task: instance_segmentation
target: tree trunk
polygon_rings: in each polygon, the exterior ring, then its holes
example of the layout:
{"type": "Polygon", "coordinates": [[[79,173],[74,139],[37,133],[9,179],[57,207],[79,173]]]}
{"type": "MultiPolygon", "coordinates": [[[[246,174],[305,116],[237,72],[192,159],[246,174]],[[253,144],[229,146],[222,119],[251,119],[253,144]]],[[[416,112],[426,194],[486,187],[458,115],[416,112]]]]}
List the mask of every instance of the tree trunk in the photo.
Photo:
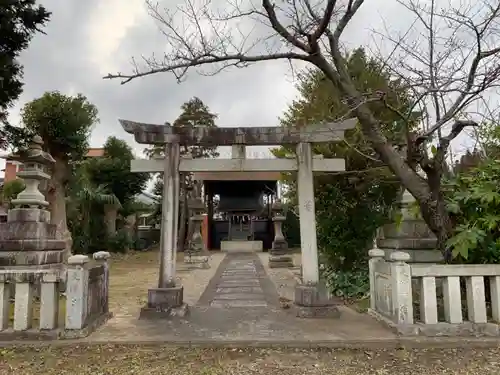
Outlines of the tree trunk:
{"type": "Polygon", "coordinates": [[[114,236],[116,233],[116,224],[118,208],[117,209],[116,205],[105,204],[104,207],[104,217],[106,228],[106,229],[108,236],[114,236]]]}
{"type": "Polygon", "coordinates": [[[420,208],[423,218],[431,230],[436,235],[437,241],[437,247],[442,253],[446,262],[449,263],[452,259],[452,255],[446,245],[447,241],[453,234],[453,223],[448,211],[447,211],[445,198],[441,190],[441,173],[431,170],[427,173],[430,192],[429,199],[425,200],[419,201],[420,208]]]}
{"type": "Polygon", "coordinates": [[[56,161],[54,165],[47,195],[47,199],[49,203],[49,209],[51,213],[51,224],[56,224],[56,238],[59,239],[64,240],[66,244],[65,253],[65,260],[71,256],[72,246],[72,238],[67,226],[66,207],[66,198],[65,183],[67,176],[68,167],[65,161],[55,157],[56,161]]]}
{"type": "Polygon", "coordinates": [[[427,181],[416,173],[397,150],[390,144],[381,130],[380,123],[375,117],[361,93],[357,90],[346,69],[340,52],[334,50],[332,53],[337,71],[320,55],[316,57],[315,63],[331,81],[337,84],[348,100],[349,106],[358,119],[363,135],[368,139],[380,158],[398,178],[402,184],[418,201],[423,218],[429,227],[436,236],[438,241],[437,245],[448,262],[451,256],[446,252],[446,242],[452,234],[453,226],[446,208],[444,197],[441,192],[440,179],[441,174],[438,170],[434,175],[428,173],[429,180],[427,181]]]}
{"type": "Polygon", "coordinates": [[[125,218],[125,227],[132,239],[134,235],[135,230],[136,232],[137,220],[137,214],[133,214],[128,216],[125,218]]]}

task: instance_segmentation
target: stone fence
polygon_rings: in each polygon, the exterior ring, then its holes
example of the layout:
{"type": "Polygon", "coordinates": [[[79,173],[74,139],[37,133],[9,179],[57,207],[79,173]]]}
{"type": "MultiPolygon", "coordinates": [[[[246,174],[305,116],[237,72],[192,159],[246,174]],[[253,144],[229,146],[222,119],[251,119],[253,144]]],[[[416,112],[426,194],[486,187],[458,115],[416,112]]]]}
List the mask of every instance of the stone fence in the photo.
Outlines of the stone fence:
{"type": "Polygon", "coordinates": [[[446,336],[500,336],[500,265],[485,264],[471,265],[421,264],[415,263],[409,264],[410,257],[408,253],[397,251],[392,253],[389,260],[384,260],[385,254],[383,250],[377,248],[370,250],[370,314],[393,328],[401,335],[446,336]]]}
{"type": "Polygon", "coordinates": [[[60,270],[45,269],[37,270],[29,270],[18,269],[0,270],[0,341],[6,341],[18,339],[38,340],[43,339],[74,338],[87,336],[97,327],[104,323],[111,315],[108,308],[109,272],[108,264],[109,252],[98,252],[93,255],[93,261],[84,255],[73,255],[68,260],[68,265],[60,270]],[[36,288],[41,292],[39,298],[33,293],[36,288]],[[66,293],[60,293],[61,289],[66,289],[66,293]],[[65,283],[65,288],[60,285],[65,283]]]}

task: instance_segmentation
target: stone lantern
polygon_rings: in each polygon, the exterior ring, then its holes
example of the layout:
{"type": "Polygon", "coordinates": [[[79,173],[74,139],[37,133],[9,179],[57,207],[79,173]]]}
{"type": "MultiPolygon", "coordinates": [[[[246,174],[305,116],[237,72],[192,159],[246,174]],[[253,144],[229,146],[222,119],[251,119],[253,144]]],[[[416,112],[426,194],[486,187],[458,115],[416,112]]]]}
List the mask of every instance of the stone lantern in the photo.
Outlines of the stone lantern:
{"type": "Polygon", "coordinates": [[[200,198],[196,198],[189,200],[188,205],[191,216],[190,219],[193,229],[188,248],[185,252],[184,261],[185,263],[197,268],[210,268],[208,261],[208,256],[206,256],[207,250],[202,235],[203,214],[205,210],[205,206],[200,198]]]}
{"type": "Polygon", "coordinates": [[[65,242],[56,238],[56,224],[50,224],[50,212],[46,209],[49,204],[39,189],[40,184],[48,181],[50,177],[49,171],[55,162],[51,155],[42,150],[43,141],[37,134],[33,139],[27,151],[7,157],[22,163],[25,168],[16,175],[24,180],[25,188],[11,203],[15,207],[8,211],[7,222],[0,225],[0,268],[6,269],[20,267],[27,270],[34,269],[38,270],[58,268],[62,268],[64,257],[65,242]]]}
{"type": "Polygon", "coordinates": [[[405,188],[399,203],[398,219],[393,218],[393,222],[384,225],[379,233],[379,237],[377,242],[378,248],[384,250],[386,259],[389,260],[392,253],[398,251],[403,251],[410,255],[409,263],[439,263],[443,261],[442,253],[436,249],[436,238],[419,213],[414,211],[415,199],[409,191],[405,188]]]}
{"type": "Polygon", "coordinates": [[[278,198],[273,204],[271,209],[274,217],[272,219],[274,226],[275,237],[270,250],[269,261],[269,268],[284,268],[293,267],[293,261],[288,249],[288,244],[284,236],[282,228],[285,220],[284,209],[283,205],[278,198]]]}

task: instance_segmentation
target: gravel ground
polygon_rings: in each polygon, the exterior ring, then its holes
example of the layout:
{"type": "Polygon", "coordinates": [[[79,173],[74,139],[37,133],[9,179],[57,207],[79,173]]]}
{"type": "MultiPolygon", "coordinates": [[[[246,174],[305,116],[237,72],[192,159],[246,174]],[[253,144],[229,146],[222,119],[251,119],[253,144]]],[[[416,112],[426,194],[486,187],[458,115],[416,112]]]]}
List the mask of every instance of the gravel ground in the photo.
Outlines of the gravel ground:
{"type": "Polygon", "coordinates": [[[355,350],[245,349],[178,349],[161,346],[136,346],[114,345],[90,346],[81,345],[70,347],[20,347],[16,349],[0,349],[0,374],[26,375],[30,374],[57,375],[71,374],[116,375],[136,374],[141,375],[167,374],[172,375],[219,375],[241,374],[306,375],[333,374],[342,375],[409,374],[470,374],[500,374],[500,349],[478,350],[474,349],[392,350],[363,351],[355,350]]]}

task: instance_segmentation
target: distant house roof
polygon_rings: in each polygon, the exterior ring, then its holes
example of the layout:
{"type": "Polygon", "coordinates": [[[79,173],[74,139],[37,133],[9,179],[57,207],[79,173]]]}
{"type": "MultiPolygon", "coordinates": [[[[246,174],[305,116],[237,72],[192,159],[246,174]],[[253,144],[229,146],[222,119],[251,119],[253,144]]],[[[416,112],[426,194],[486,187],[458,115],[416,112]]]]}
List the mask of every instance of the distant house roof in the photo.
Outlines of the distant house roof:
{"type": "Polygon", "coordinates": [[[159,198],[154,195],[146,192],[142,192],[138,194],[134,197],[140,202],[141,202],[145,204],[153,204],[157,203],[158,199],[159,198]]]}
{"type": "Polygon", "coordinates": [[[86,157],[102,157],[104,154],[104,148],[89,148],[88,153],[87,151],[86,157]]]}

